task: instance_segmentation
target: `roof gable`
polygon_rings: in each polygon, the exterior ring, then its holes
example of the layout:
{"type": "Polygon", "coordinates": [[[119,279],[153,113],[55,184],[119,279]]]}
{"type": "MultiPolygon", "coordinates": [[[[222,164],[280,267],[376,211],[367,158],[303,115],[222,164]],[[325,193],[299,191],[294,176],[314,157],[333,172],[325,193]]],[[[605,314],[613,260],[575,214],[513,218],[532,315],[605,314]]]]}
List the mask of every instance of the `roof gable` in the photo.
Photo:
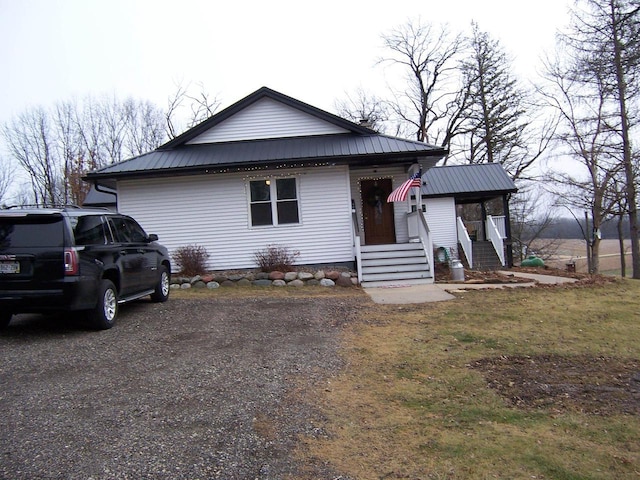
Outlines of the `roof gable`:
{"type": "Polygon", "coordinates": [[[87,174],[85,179],[115,188],[117,179],[128,177],[191,175],[202,173],[222,173],[260,168],[292,168],[340,165],[360,166],[422,163],[425,168],[431,167],[449,152],[444,148],[416,141],[387,136],[264,87],[153,151],[102,168],[87,174]]]}
{"type": "Polygon", "coordinates": [[[349,130],[269,97],[263,97],[185,143],[190,144],[196,144],[277,138],[349,133],[349,130]]]}
{"type": "Polygon", "coordinates": [[[226,141],[248,140],[343,133],[375,134],[376,132],[368,128],[358,125],[347,120],[265,87],[263,87],[192,128],[160,147],[160,149],[169,149],[188,144],[216,143],[226,141]],[[243,132],[244,127],[252,130],[243,132]]]}

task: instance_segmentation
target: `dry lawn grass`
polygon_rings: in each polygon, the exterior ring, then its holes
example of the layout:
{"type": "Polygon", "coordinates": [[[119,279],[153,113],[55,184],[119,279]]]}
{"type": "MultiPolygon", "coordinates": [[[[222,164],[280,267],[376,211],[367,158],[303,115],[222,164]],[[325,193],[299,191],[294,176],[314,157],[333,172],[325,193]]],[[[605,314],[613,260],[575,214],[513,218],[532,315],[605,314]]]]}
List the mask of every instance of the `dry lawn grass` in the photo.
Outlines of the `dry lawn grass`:
{"type": "Polygon", "coordinates": [[[309,465],[329,465],[340,479],[640,479],[640,309],[640,282],[620,280],[614,283],[597,286],[543,288],[468,292],[454,301],[403,306],[369,304],[360,311],[359,320],[344,331],[344,372],[308,396],[319,404],[325,420],[321,437],[306,438],[298,456],[309,465]],[[608,408],[598,408],[599,391],[603,396],[608,408]],[[581,400],[580,392],[589,391],[590,404],[581,400]],[[516,400],[539,391],[525,403],[516,400]]]}

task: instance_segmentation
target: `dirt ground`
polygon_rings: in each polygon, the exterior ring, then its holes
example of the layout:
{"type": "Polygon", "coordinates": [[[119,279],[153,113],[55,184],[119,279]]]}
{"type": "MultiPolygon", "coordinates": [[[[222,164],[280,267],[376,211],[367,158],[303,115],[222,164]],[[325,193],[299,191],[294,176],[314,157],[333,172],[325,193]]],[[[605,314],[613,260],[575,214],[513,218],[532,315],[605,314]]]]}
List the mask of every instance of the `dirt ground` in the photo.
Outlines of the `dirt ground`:
{"type": "Polygon", "coordinates": [[[514,406],[527,409],[550,409],[557,412],[572,410],[594,415],[627,414],[640,415],[640,361],[636,359],[626,359],[605,357],[544,355],[540,356],[510,357],[504,356],[485,358],[472,363],[469,367],[483,372],[488,385],[514,406]]]}
{"type": "MultiPolygon", "coordinates": [[[[640,360],[586,356],[491,357],[476,361],[469,367],[482,371],[489,387],[495,390],[515,407],[529,409],[545,408],[557,411],[574,410],[590,414],[604,415],[622,413],[640,415],[640,360]]],[[[615,277],[604,275],[591,275],[547,267],[513,267],[512,271],[570,277],[579,280],[575,284],[540,286],[535,288],[578,288],[590,285],[601,285],[616,281],[615,277]]],[[[530,281],[498,272],[465,270],[465,280],[474,283],[513,283],[530,281]]],[[[441,282],[452,281],[447,265],[440,265],[436,270],[436,281],[441,282]]]]}
{"type": "MultiPolygon", "coordinates": [[[[0,480],[168,479],[273,479],[298,478],[298,460],[291,455],[300,436],[320,435],[320,422],[312,405],[302,399],[302,394],[340,368],[339,345],[341,326],[352,320],[359,305],[367,298],[362,294],[299,298],[259,297],[248,289],[246,294],[231,298],[214,296],[191,299],[173,298],[159,305],[144,300],[123,306],[118,322],[112,330],[95,332],[68,316],[18,315],[0,337],[0,480]]],[[[336,478],[319,464],[316,478],[336,478]]]]}

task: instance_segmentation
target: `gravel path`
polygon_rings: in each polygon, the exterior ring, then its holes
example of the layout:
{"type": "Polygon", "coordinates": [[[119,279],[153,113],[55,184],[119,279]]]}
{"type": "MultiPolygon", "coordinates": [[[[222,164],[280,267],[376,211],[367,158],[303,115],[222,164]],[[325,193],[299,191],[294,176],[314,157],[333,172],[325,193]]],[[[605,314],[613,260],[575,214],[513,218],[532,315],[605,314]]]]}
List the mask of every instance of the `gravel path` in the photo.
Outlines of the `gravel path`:
{"type": "MultiPolygon", "coordinates": [[[[359,298],[311,297],[307,298],[173,299],[164,304],[141,302],[123,307],[118,324],[110,331],[93,332],[71,322],[36,316],[18,316],[0,337],[0,479],[270,479],[295,478],[298,466],[291,454],[298,434],[321,434],[313,409],[296,395],[341,367],[337,352],[339,327],[351,318],[359,298]]],[[[318,471],[318,478],[334,478],[327,472],[318,471]]]]}

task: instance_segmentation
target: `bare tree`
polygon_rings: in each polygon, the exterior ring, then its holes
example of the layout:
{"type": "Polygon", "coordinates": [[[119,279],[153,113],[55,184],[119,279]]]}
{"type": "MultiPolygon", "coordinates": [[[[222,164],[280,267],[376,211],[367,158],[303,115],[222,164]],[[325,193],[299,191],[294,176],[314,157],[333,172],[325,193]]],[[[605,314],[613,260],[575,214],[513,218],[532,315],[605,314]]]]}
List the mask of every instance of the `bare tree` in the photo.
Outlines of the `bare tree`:
{"type": "Polygon", "coordinates": [[[555,223],[556,219],[551,209],[540,208],[541,193],[535,183],[529,182],[521,186],[519,192],[510,200],[510,209],[512,220],[512,229],[513,251],[514,257],[521,261],[532,252],[541,258],[548,259],[556,254],[560,243],[559,238],[546,238],[546,234],[555,223]]]}
{"type": "Polygon", "coordinates": [[[406,75],[406,88],[393,90],[395,100],[389,104],[395,115],[402,121],[412,126],[416,140],[448,147],[451,137],[448,130],[456,124],[450,122],[451,118],[455,118],[460,107],[456,100],[460,91],[457,59],[463,47],[463,39],[460,34],[452,36],[446,26],[436,27],[430,24],[424,24],[419,20],[410,22],[394,29],[383,37],[385,47],[390,51],[390,55],[379,61],[402,67],[406,75]]]}
{"type": "Polygon", "coordinates": [[[346,99],[335,101],[335,107],[338,115],[355,123],[363,124],[377,131],[383,131],[385,122],[389,120],[388,107],[385,101],[372,94],[367,92],[363,88],[359,88],[351,94],[346,93],[346,99]]]}
{"type": "Polygon", "coordinates": [[[0,203],[5,203],[9,192],[14,183],[15,167],[12,163],[9,158],[0,157],[0,203]]]}
{"type": "Polygon", "coordinates": [[[148,102],[129,98],[124,101],[105,96],[97,100],[89,96],[81,103],[74,101],[59,102],[52,110],[38,108],[27,110],[2,127],[2,131],[11,155],[28,175],[31,183],[31,201],[45,204],[82,203],[89,188],[81,179],[87,171],[149,151],[161,145],[166,139],[164,132],[164,114],[158,107],[148,102]]]}
{"type": "MultiPolygon", "coordinates": [[[[583,174],[554,174],[553,179],[560,188],[562,203],[590,210],[594,231],[591,241],[591,266],[595,273],[599,267],[598,249],[600,238],[598,234],[601,225],[609,216],[620,215],[621,206],[628,205],[632,239],[632,254],[637,243],[637,228],[634,242],[635,199],[637,175],[633,162],[629,133],[633,126],[626,102],[637,97],[637,87],[622,88],[618,83],[634,79],[636,73],[633,68],[626,72],[615,66],[621,61],[624,49],[627,57],[623,63],[627,67],[640,66],[637,38],[629,38],[630,32],[638,30],[638,7],[630,9],[630,2],[611,0],[583,0],[584,10],[574,10],[571,33],[559,37],[564,60],[547,61],[546,69],[547,89],[541,89],[548,101],[560,115],[562,126],[557,137],[559,144],[565,146],[564,151],[584,165],[583,174]],[[620,181],[625,178],[625,199],[620,198],[620,181]],[[621,50],[619,42],[624,40],[625,47],[621,50]]],[[[638,272],[634,260],[634,278],[638,272]]]]}
{"type": "MultiPolygon", "coordinates": [[[[617,116],[608,96],[609,91],[604,76],[595,74],[591,81],[590,88],[585,88],[584,83],[573,74],[567,75],[567,66],[559,59],[547,61],[545,77],[548,83],[540,91],[559,115],[560,125],[555,139],[560,153],[577,160],[582,169],[572,169],[571,173],[561,172],[551,172],[548,177],[548,188],[556,195],[559,204],[586,210],[590,212],[594,232],[599,232],[603,223],[614,214],[620,204],[620,197],[615,193],[617,180],[623,171],[622,150],[619,137],[615,127],[617,116]]],[[[597,233],[592,236],[590,252],[591,273],[599,273],[599,251],[600,237],[597,233]]]]}
{"type": "Polygon", "coordinates": [[[191,83],[185,87],[181,81],[176,84],[176,91],[168,97],[167,108],[164,115],[165,121],[165,132],[169,139],[173,139],[179,135],[184,131],[202,122],[214,114],[220,106],[221,102],[216,96],[211,96],[205,89],[203,84],[198,84],[199,90],[194,94],[190,92],[191,83]],[[185,115],[181,114],[181,111],[186,108],[190,111],[186,116],[186,122],[184,119],[185,115]],[[183,116],[183,120],[179,119],[183,116]],[[180,126],[184,123],[184,127],[180,126]]]}
{"type": "Polygon", "coordinates": [[[564,54],[571,59],[563,73],[564,77],[581,85],[582,90],[602,93],[607,103],[607,109],[613,113],[607,119],[608,127],[618,138],[616,144],[620,144],[621,154],[620,160],[625,176],[625,188],[629,219],[633,269],[633,278],[640,279],[640,253],[636,182],[635,175],[633,146],[631,141],[640,93],[640,5],[637,0],[581,0],[576,2],[575,7],[572,12],[572,23],[569,32],[559,37],[560,45],[564,54]]]}
{"type": "Polygon", "coordinates": [[[60,183],[60,171],[55,154],[56,144],[55,134],[52,130],[50,117],[43,108],[31,108],[16,117],[8,124],[3,127],[3,132],[9,152],[28,175],[32,188],[33,198],[36,203],[49,204],[59,203],[60,195],[57,187],[60,183]]]}

